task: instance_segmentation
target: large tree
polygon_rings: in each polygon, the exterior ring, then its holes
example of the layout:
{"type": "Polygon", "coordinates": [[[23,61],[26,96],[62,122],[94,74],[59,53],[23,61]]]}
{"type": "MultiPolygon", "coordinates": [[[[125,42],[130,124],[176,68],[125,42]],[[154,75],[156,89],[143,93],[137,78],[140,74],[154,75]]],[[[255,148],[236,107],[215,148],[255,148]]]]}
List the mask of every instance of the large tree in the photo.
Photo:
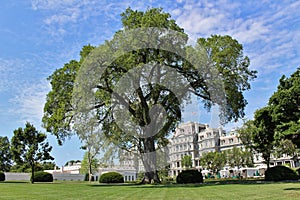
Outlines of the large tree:
{"type": "Polygon", "coordinates": [[[47,102],[44,109],[45,113],[43,119],[44,127],[50,132],[57,136],[59,142],[74,133],[72,129],[75,116],[80,113],[96,112],[103,131],[108,138],[116,143],[123,149],[137,151],[144,164],[145,172],[144,182],[159,182],[157,171],[157,164],[156,153],[159,148],[163,152],[167,152],[164,148],[168,142],[167,137],[170,131],[175,128],[181,117],[182,102],[188,100],[191,93],[202,99],[206,108],[210,108],[215,103],[220,105],[223,122],[237,119],[244,116],[244,109],[246,102],[243,96],[243,91],[250,89],[249,80],[255,78],[255,71],[249,70],[249,59],[243,55],[243,46],[229,36],[212,36],[208,39],[200,38],[195,46],[187,46],[188,37],[170,16],[161,9],[149,9],[144,12],[136,11],[129,8],[121,14],[123,28],[115,34],[112,40],[108,41],[96,48],[89,46],[82,48],[80,62],[72,61],[54,72],[49,78],[52,88],[47,97],[47,102]]]}
{"type": "Polygon", "coordinates": [[[30,165],[31,169],[31,183],[34,183],[34,173],[36,164],[41,161],[51,160],[55,159],[50,155],[52,148],[46,140],[47,137],[46,134],[37,131],[35,127],[31,124],[27,122],[24,129],[21,127],[15,130],[11,142],[12,147],[11,147],[13,159],[18,166],[26,164],[30,165]]]}
{"type": "Polygon", "coordinates": [[[273,107],[271,114],[276,125],[276,139],[289,139],[295,143],[299,149],[300,145],[300,67],[290,77],[282,76],[279,82],[279,87],[278,85],[277,90],[271,97],[268,104],[273,107]]]}
{"type": "Polygon", "coordinates": [[[242,140],[243,144],[247,147],[250,147],[254,152],[262,154],[262,156],[269,169],[269,167],[271,156],[275,151],[276,144],[275,131],[276,125],[273,120],[271,112],[273,107],[267,106],[256,111],[254,116],[254,120],[247,121],[239,131],[239,136],[242,140]]]}
{"type": "Polygon", "coordinates": [[[10,143],[8,137],[5,136],[5,137],[0,136],[0,171],[4,171],[5,172],[10,170],[12,163],[12,157],[10,147],[10,143]]]}

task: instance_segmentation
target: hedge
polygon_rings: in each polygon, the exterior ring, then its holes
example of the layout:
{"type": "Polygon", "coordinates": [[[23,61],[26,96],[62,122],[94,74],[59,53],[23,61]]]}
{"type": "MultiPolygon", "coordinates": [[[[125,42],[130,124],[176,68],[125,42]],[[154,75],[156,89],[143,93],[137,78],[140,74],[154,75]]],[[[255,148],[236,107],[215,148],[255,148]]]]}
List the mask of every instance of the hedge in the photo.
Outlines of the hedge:
{"type": "Polygon", "coordinates": [[[109,173],[105,173],[100,176],[99,182],[102,183],[124,183],[124,179],[122,175],[120,173],[114,172],[107,172],[109,173]]]}
{"type": "Polygon", "coordinates": [[[298,180],[299,178],[297,172],[290,168],[285,166],[279,165],[278,166],[272,167],[268,169],[265,173],[265,180],[268,181],[274,181],[291,180],[298,180]]]}
{"type": "Polygon", "coordinates": [[[0,172],[0,181],[5,181],[5,176],[4,172],[0,172]]]}
{"type": "Polygon", "coordinates": [[[41,171],[37,171],[39,172],[35,172],[34,175],[34,182],[53,182],[53,175],[49,173],[41,171]]]}
{"type": "Polygon", "coordinates": [[[185,183],[203,183],[203,177],[201,173],[199,171],[195,170],[185,170],[178,174],[177,179],[176,177],[176,182],[180,184],[185,183]]]}

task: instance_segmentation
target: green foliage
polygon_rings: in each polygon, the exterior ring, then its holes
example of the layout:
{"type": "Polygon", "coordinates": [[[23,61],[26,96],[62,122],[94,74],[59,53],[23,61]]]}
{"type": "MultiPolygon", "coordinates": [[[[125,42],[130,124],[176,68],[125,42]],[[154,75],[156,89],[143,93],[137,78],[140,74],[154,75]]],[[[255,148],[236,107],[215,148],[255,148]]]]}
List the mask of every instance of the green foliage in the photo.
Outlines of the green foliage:
{"type": "Polygon", "coordinates": [[[176,181],[178,184],[195,183],[203,183],[203,177],[201,173],[199,171],[195,170],[187,170],[185,171],[181,171],[183,172],[179,173],[176,179],[176,181]]]}
{"type": "Polygon", "coordinates": [[[67,161],[64,166],[68,166],[71,165],[71,166],[75,163],[79,163],[82,161],[78,160],[69,160],[71,161],[67,161]]]}
{"type": "Polygon", "coordinates": [[[90,176],[90,174],[89,173],[85,173],[84,181],[94,181],[94,176],[90,176]]]}
{"type": "Polygon", "coordinates": [[[0,171],[9,171],[10,169],[12,164],[11,159],[12,161],[12,157],[10,149],[10,143],[8,137],[5,136],[5,137],[0,136],[0,171]]]}
{"type": "Polygon", "coordinates": [[[181,160],[181,166],[182,166],[186,168],[191,168],[192,166],[192,157],[190,155],[186,155],[182,157],[181,160]]]}
{"type": "Polygon", "coordinates": [[[277,88],[277,90],[271,97],[268,104],[272,107],[272,115],[273,119],[276,124],[276,137],[280,139],[289,139],[293,141],[299,148],[300,146],[300,67],[288,78],[284,74],[279,81],[279,85],[277,88]]]}
{"type": "Polygon", "coordinates": [[[124,183],[124,179],[122,175],[120,173],[114,172],[107,172],[109,173],[105,173],[100,176],[99,182],[102,183],[124,183]]]}
{"type": "Polygon", "coordinates": [[[199,161],[201,166],[204,168],[212,170],[213,173],[217,173],[219,171],[224,167],[227,161],[226,156],[226,152],[207,152],[202,155],[199,161]]]}
{"type": "MultiPolygon", "coordinates": [[[[125,149],[136,147],[142,153],[155,152],[157,147],[166,146],[168,133],[173,130],[181,119],[181,101],[168,89],[182,88],[183,80],[176,79],[172,81],[167,75],[171,74],[158,72],[159,76],[154,84],[152,79],[148,84],[140,85],[134,93],[123,90],[121,96],[114,100],[115,89],[121,78],[131,70],[136,70],[135,66],[143,66],[147,64],[152,75],[144,74],[140,77],[149,77],[156,76],[157,66],[163,65],[179,73],[191,86],[190,90],[204,101],[205,106],[208,110],[214,103],[222,104],[223,117],[224,121],[236,120],[244,115],[244,109],[247,103],[243,95],[243,91],[250,89],[249,81],[256,77],[256,72],[249,70],[249,58],[243,55],[242,45],[229,36],[213,36],[209,38],[200,38],[194,48],[187,45],[188,37],[184,32],[183,28],[179,27],[169,14],[158,8],[149,8],[145,12],[133,10],[129,8],[121,14],[122,28],[114,35],[112,40],[107,41],[98,47],[86,46],[82,48],[80,61],[73,60],[54,72],[49,78],[52,88],[47,97],[47,101],[44,108],[43,125],[46,129],[57,137],[59,143],[76,131],[73,130],[74,108],[78,108],[80,102],[72,100],[74,90],[75,82],[81,68],[86,63],[97,63],[88,73],[97,75],[96,82],[89,88],[84,87],[80,92],[92,93],[95,104],[88,104],[88,108],[84,109],[97,114],[97,119],[104,134],[112,141],[125,149]],[[152,108],[159,104],[164,110],[166,114],[161,129],[152,137],[142,138],[132,134],[127,134],[117,123],[113,111],[116,107],[116,102],[129,109],[129,116],[124,120],[126,124],[130,121],[134,124],[144,128],[150,125],[155,120],[160,118],[151,114],[152,108]],[[148,48],[137,49],[126,53],[122,52],[136,43],[149,44],[149,40],[143,38],[153,38],[154,47],[164,45],[173,51],[156,48],[148,48]],[[210,70],[214,71],[224,83],[225,94],[219,97],[218,88],[209,88],[216,85],[217,80],[213,78],[211,85],[204,79],[211,76],[210,70]],[[146,37],[140,38],[135,35],[130,35],[130,29],[156,27],[146,37]],[[169,33],[165,29],[176,31],[180,36],[175,39],[173,34],[169,33]],[[162,86],[167,79],[170,88],[166,88],[162,86]],[[99,53],[96,61],[92,59],[95,52],[99,53]],[[113,62],[106,62],[109,56],[114,57],[113,62]],[[192,65],[189,60],[200,60],[196,64],[192,65]],[[102,77],[97,71],[105,68],[102,77]],[[224,97],[228,104],[224,105],[224,97]],[[176,55],[179,51],[183,55],[176,55]],[[213,69],[209,69],[211,64],[213,69]],[[201,68],[206,70],[197,70],[201,68]],[[210,94],[212,91],[215,95],[210,94]]],[[[155,166],[156,160],[151,163],[144,162],[145,171],[152,171],[149,166],[155,166]]],[[[144,173],[153,176],[146,179],[160,181],[156,173],[144,173]]],[[[82,79],[83,85],[92,83],[94,78],[82,79]]],[[[180,94],[184,100],[189,100],[190,96],[185,94],[180,94]]],[[[90,95],[85,95],[78,99],[85,102],[83,98],[90,95]]]]}
{"type": "Polygon", "coordinates": [[[250,167],[254,166],[253,165],[253,156],[251,152],[246,149],[247,150],[242,150],[241,148],[233,147],[233,148],[226,151],[227,158],[227,162],[232,168],[237,167],[239,168],[247,166],[250,167]]]}
{"type": "Polygon", "coordinates": [[[93,173],[92,174],[98,171],[99,165],[99,160],[95,158],[92,160],[91,161],[91,166],[89,163],[88,156],[88,152],[85,152],[83,160],[81,161],[81,165],[80,172],[81,174],[85,174],[88,173],[88,175],[90,170],[92,171],[89,173],[93,173]]]}
{"type": "MultiPolygon", "coordinates": [[[[11,152],[12,150],[13,159],[17,165],[22,166],[30,165],[31,169],[32,177],[34,177],[34,174],[36,163],[40,161],[51,160],[55,159],[50,155],[52,148],[49,143],[45,141],[47,137],[46,135],[36,130],[34,126],[27,122],[24,129],[20,128],[16,129],[12,138],[11,145],[12,143],[11,152]]],[[[31,182],[33,183],[34,179],[32,178],[31,182]]]]}
{"type": "Polygon", "coordinates": [[[300,168],[297,168],[296,170],[298,174],[300,180],[300,168]]]}
{"type": "Polygon", "coordinates": [[[5,176],[4,172],[1,172],[0,170],[0,181],[5,181],[5,176]]]}
{"type": "Polygon", "coordinates": [[[197,42],[199,45],[204,47],[209,54],[210,59],[215,63],[215,67],[217,68],[219,73],[222,74],[222,79],[224,87],[226,94],[226,113],[227,115],[225,121],[236,120],[244,116],[244,108],[247,104],[246,100],[243,96],[243,91],[250,89],[250,85],[249,81],[255,79],[257,71],[249,70],[250,60],[248,57],[243,55],[243,46],[236,40],[229,36],[212,35],[211,37],[207,38],[199,38],[197,42]]]}
{"type": "Polygon", "coordinates": [[[299,174],[298,176],[297,172],[290,168],[285,166],[277,166],[267,169],[267,171],[265,173],[265,180],[268,181],[275,181],[292,180],[298,180],[299,178],[299,174]]]}
{"type": "Polygon", "coordinates": [[[47,161],[44,162],[41,164],[42,168],[42,170],[53,170],[54,169],[56,165],[55,162],[45,162],[47,161]]]}
{"type": "Polygon", "coordinates": [[[34,177],[32,178],[31,176],[31,179],[35,180],[33,181],[35,182],[53,182],[53,175],[49,173],[41,171],[36,172],[34,173],[34,177]]]}
{"type": "Polygon", "coordinates": [[[240,136],[238,137],[242,138],[242,142],[250,149],[262,154],[262,156],[266,163],[268,168],[269,168],[269,166],[271,154],[275,152],[276,141],[275,136],[275,131],[276,125],[272,117],[272,109],[269,105],[256,111],[254,115],[254,119],[255,120],[246,122],[243,126],[239,131],[240,136]]]}

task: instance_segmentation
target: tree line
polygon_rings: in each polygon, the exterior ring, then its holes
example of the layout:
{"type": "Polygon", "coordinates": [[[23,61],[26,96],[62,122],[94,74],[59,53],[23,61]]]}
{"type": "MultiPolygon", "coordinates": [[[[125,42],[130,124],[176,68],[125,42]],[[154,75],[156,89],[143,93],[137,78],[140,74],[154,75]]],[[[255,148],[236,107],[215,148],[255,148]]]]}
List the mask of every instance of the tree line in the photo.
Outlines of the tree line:
{"type": "Polygon", "coordinates": [[[31,124],[28,121],[25,125],[25,128],[19,128],[14,130],[12,139],[9,141],[8,137],[0,137],[0,171],[9,172],[7,171],[16,172],[31,172],[31,183],[35,182],[34,181],[34,172],[49,169],[54,169],[55,165],[56,164],[50,161],[55,159],[50,155],[52,148],[46,140],[47,136],[43,133],[39,131],[31,124]]]}

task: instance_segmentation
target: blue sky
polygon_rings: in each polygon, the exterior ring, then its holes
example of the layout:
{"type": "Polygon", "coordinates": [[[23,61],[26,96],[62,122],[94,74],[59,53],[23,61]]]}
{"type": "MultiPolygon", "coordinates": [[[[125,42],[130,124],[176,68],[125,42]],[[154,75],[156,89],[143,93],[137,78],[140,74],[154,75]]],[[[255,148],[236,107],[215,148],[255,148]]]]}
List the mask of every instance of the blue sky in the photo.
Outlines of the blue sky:
{"type": "MultiPolygon", "coordinates": [[[[300,1],[283,0],[279,1],[233,1],[229,0],[205,1],[182,0],[172,1],[158,1],[154,0],[147,2],[132,0],[125,1],[85,0],[16,0],[12,1],[2,1],[0,7],[0,136],[12,136],[14,130],[19,127],[23,127],[26,121],[31,122],[41,130],[41,120],[46,95],[51,88],[46,79],[54,70],[61,67],[72,59],[78,59],[81,48],[85,44],[100,45],[105,39],[110,39],[115,32],[121,28],[120,15],[129,5],[132,9],[144,10],[148,7],[161,7],[172,16],[193,40],[199,37],[207,37],[213,34],[230,35],[244,45],[244,54],[249,56],[251,61],[251,69],[258,70],[258,78],[252,82],[252,89],[244,94],[249,103],[246,109],[246,117],[251,119],[255,110],[266,105],[268,99],[276,89],[279,79],[283,74],[289,75],[295,71],[300,65],[300,1]]],[[[66,141],[63,146],[57,146],[54,136],[48,135],[49,140],[53,148],[52,155],[56,158],[55,162],[59,165],[63,165],[67,161],[73,159],[82,159],[83,151],[79,149],[80,144],[76,137],[66,141]]],[[[198,121],[210,123],[210,118],[195,102],[184,110],[185,121],[198,121]]],[[[227,125],[227,129],[240,125],[231,123],[227,125]]]]}

